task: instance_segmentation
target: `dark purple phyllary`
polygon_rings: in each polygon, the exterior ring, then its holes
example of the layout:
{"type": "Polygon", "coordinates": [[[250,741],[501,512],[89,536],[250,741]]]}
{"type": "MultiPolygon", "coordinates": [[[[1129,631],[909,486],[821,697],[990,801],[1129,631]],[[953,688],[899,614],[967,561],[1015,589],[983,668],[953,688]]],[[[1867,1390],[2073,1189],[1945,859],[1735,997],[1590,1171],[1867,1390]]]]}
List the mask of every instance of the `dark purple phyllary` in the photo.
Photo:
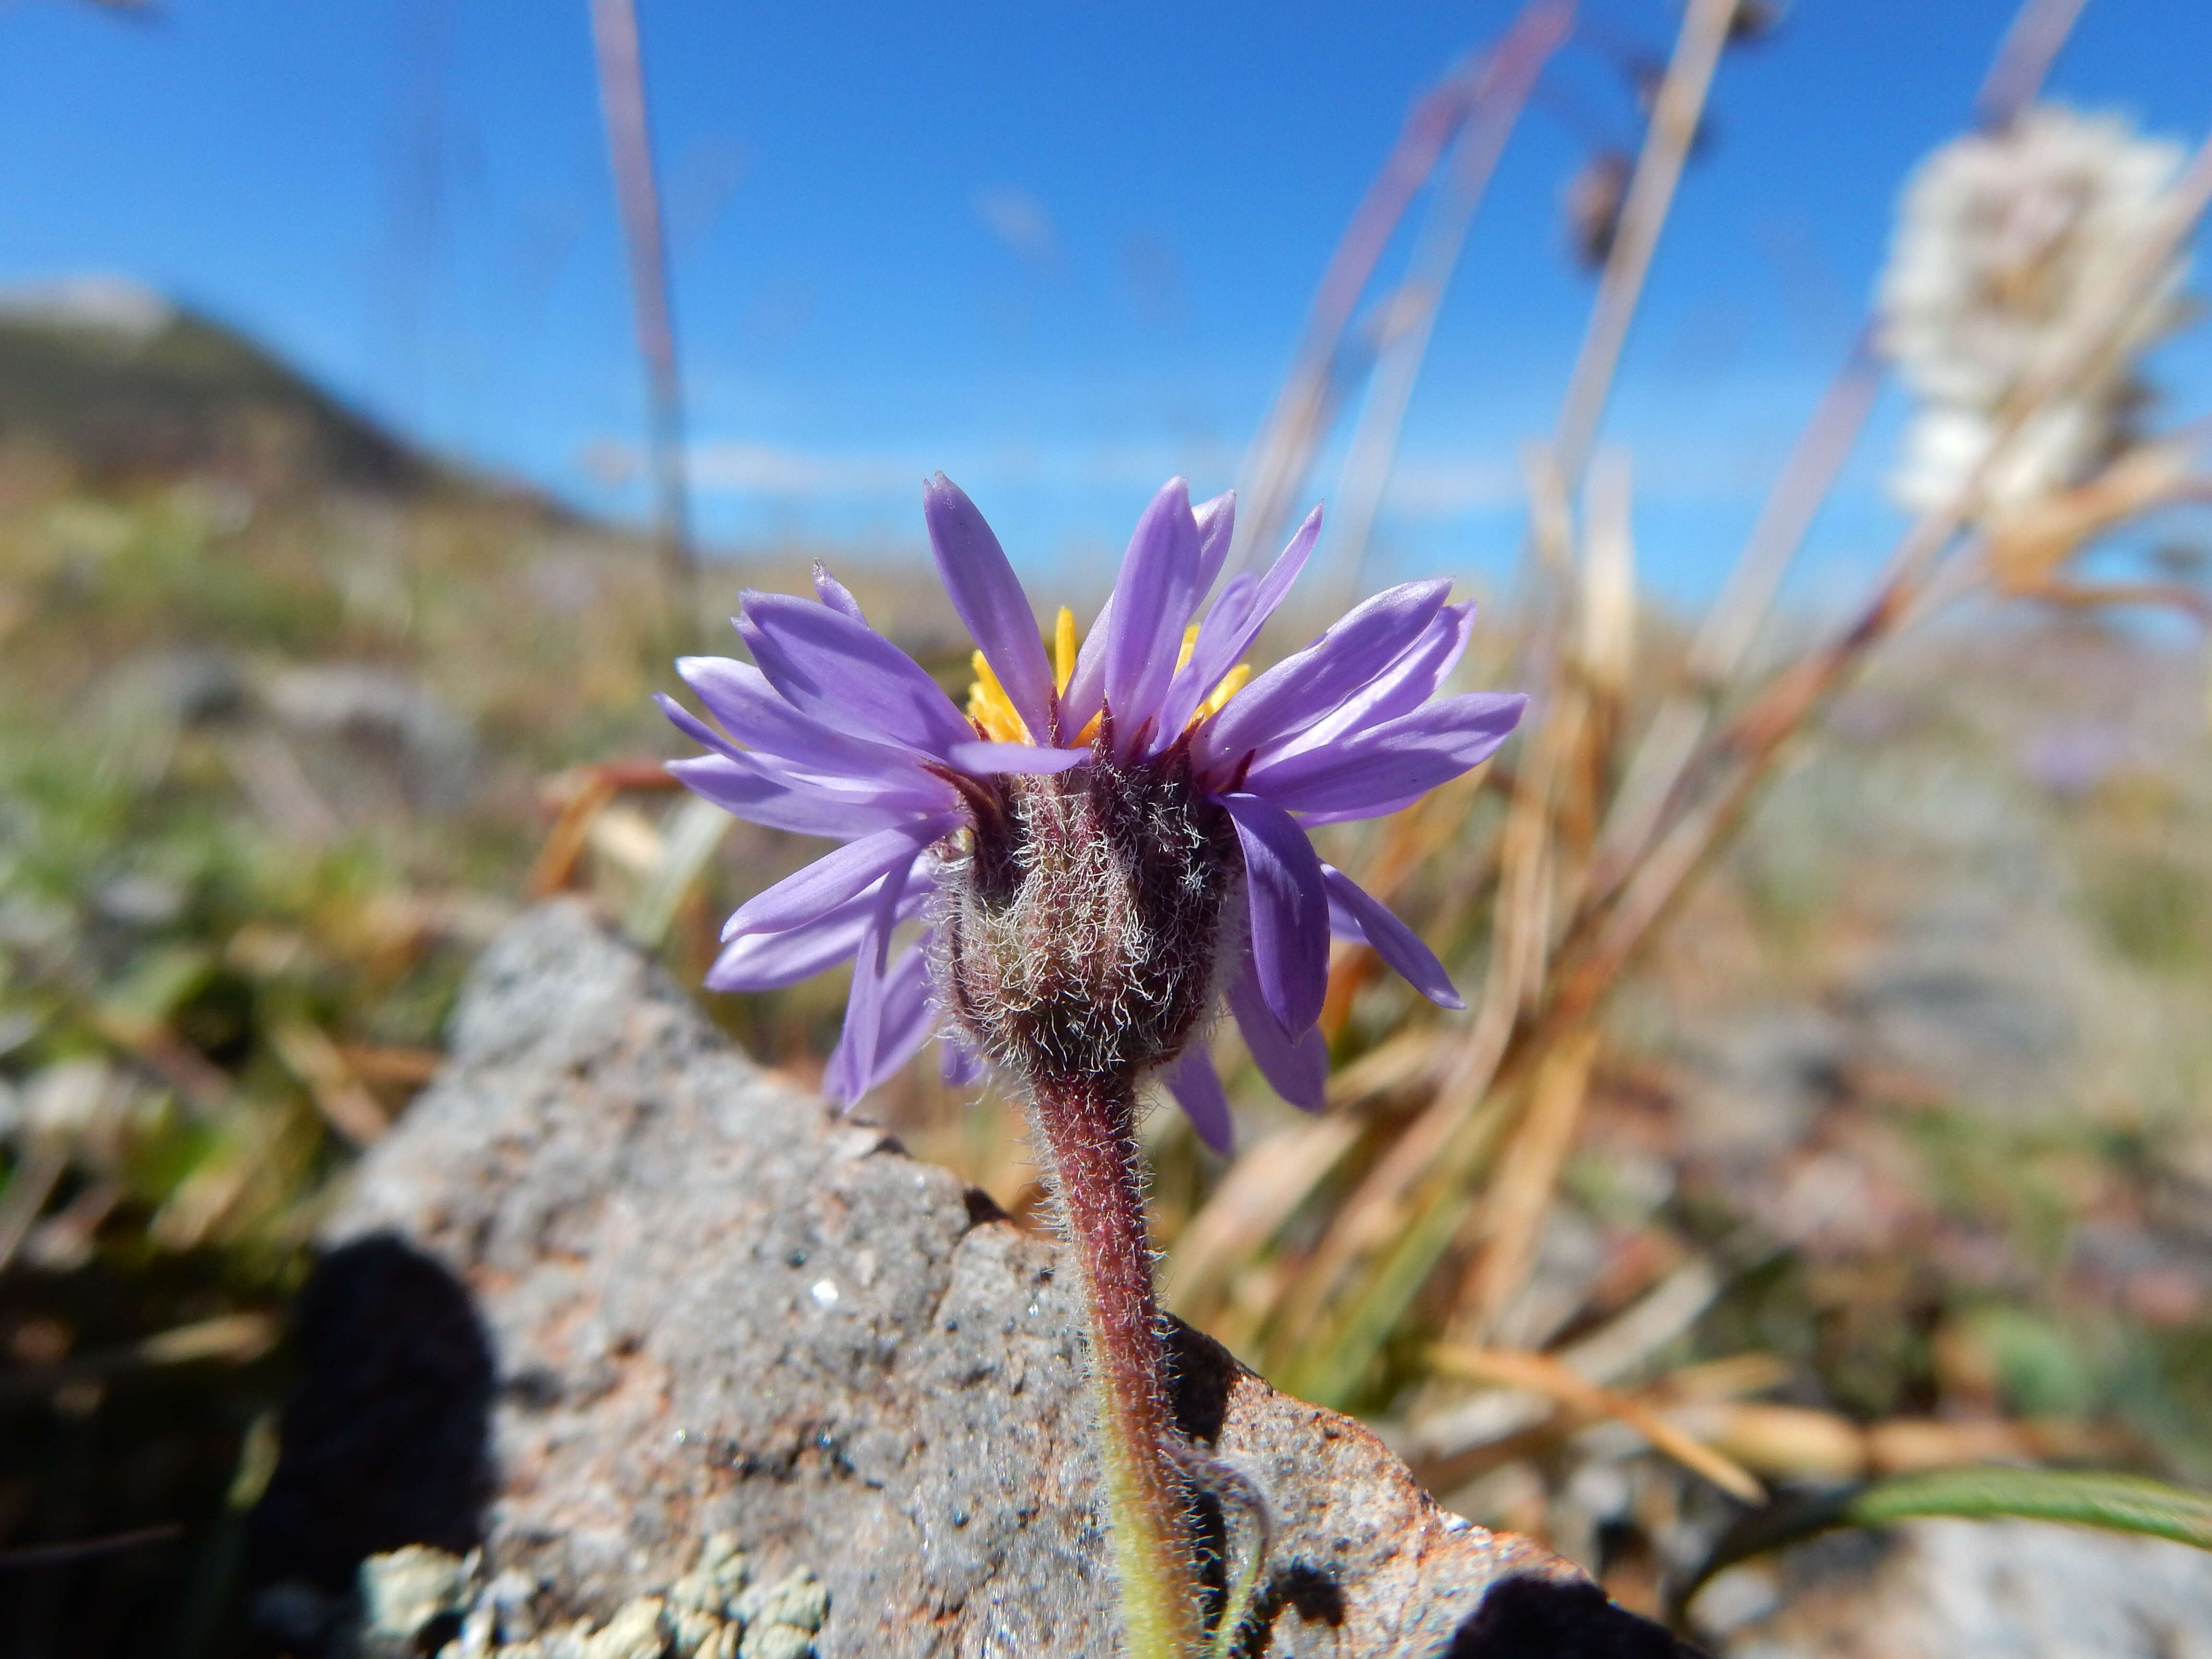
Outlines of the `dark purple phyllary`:
{"type": "Polygon", "coordinates": [[[849,1103],[898,1067],[933,1032],[947,1039],[956,1067],[984,1057],[1024,1079],[1109,1071],[1133,1083],[1158,1071],[1207,1142],[1227,1150],[1229,1112],[1204,1048],[1191,1043],[1224,995],[1256,1063],[1284,1097],[1308,1109],[1321,1105],[1325,1059],[1317,1031],[1330,935],[1364,940],[1432,1000],[1459,1005],[1443,967],[1408,928],[1312,850],[1306,826],[1391,812],[1489,757],[1517,721],[1525,699],[1498,694],[1433,696],[1465,646],[1473,605],[1446,604],[1446,581],[1407,583],[1366,601],[1304,649],[1247,684],[1240,660],[1308,559],[1320,526],[1312,514],[1268,573],[1229,580],[1194,627],[1231,540],[1232,497],[1191,507],[1180,479],[1161,489],[1138,525],[1115,589],[1079,650],[1065,612],[1051,653],[997,539],[967,496],[940,474],[925,491],[931,542],[954,604],[978,643],[976,685],[964,712],[913,661],[871,628],[846,589],[817,568],[816,600],[748,592],[736,625],[757,664],[688,658],[678,669],[735,744],[665,699],[671,718],[715,753],[674,766],[686,785],[743,818],[848,844],[750,901],[730,918],[710,988],[769,989],[856,958],[846,1025],[826,1083],[849,1103]]]}

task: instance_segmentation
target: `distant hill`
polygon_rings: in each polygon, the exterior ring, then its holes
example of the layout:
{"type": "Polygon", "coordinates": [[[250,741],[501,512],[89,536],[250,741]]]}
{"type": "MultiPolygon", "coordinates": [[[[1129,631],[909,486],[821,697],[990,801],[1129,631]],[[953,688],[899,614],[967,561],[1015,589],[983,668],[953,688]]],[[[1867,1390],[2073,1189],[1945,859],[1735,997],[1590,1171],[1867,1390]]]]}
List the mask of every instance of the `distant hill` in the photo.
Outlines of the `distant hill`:
{"type": "Polygon", "coordinates": [[[262,489],[339,484],[382,492],[416,493],[451,478],[447,469],[343,404],[247,337],[133,284],[108,277],[79,279],[0,292],[0,445],[27,441],[52,447],[88,475],[104,478],[201,472],[234,477],[262,489]]]}

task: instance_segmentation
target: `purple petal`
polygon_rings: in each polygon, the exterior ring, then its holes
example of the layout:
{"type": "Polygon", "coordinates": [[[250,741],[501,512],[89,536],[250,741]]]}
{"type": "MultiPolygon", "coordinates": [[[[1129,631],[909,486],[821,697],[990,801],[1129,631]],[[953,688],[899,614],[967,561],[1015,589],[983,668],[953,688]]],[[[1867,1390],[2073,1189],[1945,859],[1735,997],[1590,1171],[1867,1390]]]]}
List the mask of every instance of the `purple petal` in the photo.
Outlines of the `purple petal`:
{"type": "Polygon", "coordinates": [[[1117,578],[1104,663],[1103,696],[1115,724],[1117,748],[1127,757],[1149,724],[1156,724],[1161,699],[1174,673],[1181,635],[1197,599],[1198,533],[1183,480],[1176,478],[1163,488],[1140,518],[1117,578]]]}
{"type": "Polygon", "coordinates": [[[907,1064],[935,1030],[937,1023],[927,946],[916,945],[890,970],[884,988],[875,1066],[865,1087],[872,1090],[907,1064]]]}
{"type": "Polygon", "coordinates": [[[947,757],[949,763],[957,770],[977,777],[1009,774],[1058,774],[1093,758],[1091,749],[1042,748],[1018,743],[975,740],[953,745],[947,757]]]}
{"type": "Polygon", "coordinates": [[[856,957],[842,1031],[824,1080],[829,1093],[848,1107],[866,1092],[877,1073],[884,1019],[890,946],[899,899],[904,895],[904,872],[894,870],[883,882],[866,915],[856,957]]]}
{"type": "Polygon", "coordinates": [[[1233,540],[1236,501],[1234,489],[1194,507],[1194,519],[1199,532],[1199,554],[1194,592],[1200,598],[1211,590],[1224,564],[1233,540]]]}
{"type": "Polygon", "coordinates": [[[1328,1070],[1328,1048],[1316,1028],[1308,1028],[1297,1039],[1291,1039],[1267,1005],[1249,968],[1230,983],[1225,998],[1255,1065],[1282,1098],[1304,1109],[1318,1112],[1324,1106],[1328,1070]]]}
{"type": "Polygon", "coordinates": [[[1463,653],[1470,634],[1475,608],[1473,601],[1445,606],[1421,635],[1379,675],[1340,704],[1336,710],[1283,745],[1262,751],[1261,764],[1292,751],[1359,734],[1418,708],[1428,702],[1463,653]]]}
{"type": "MultiPolygon", "coordinates": [[[[1103,706],[1107,646],[1113,634],[1114,600],[1110,592],[1085,635],[1061,702],[1063,731],[1079,731],[1103,706]]],[[[1232,490],[1209,501],[1194,510],[1194,521],[1199,531],[1199,567],[1194,586],[1194,602],[1210,588],[1227,556],[1233,536],[1235,497],[1232,490]]],[[[1232,593],[1249,590],[1258,579],[1248,574],[1233,579],[1220,602],[1227,604],[1232,593]]]]}
{"type": "Polygon", "coordinates": [[[811,573],[817,596],[822,603],[864,627],[867,626],[866,618],[857,601],[848,589],[831,574],[823,562],[817,560],[812,563],[811,573]]]}
{"type": "Polygon", "coordinates": [[[1165,1073],[1164,1082],[1204,1143],[1224,1158],[1234,1155],[1234,1122],[1227,1097],[1204,1043],[1194,1042],[1165,1073]]]}
{"type": "Polygon", "coordinates": [[[1231,581],[1201,625],[1189,662],[1178,672],[1163,711],[1161,725],[1169,742],[1182,732],[1200,704],[1238,661],[1294,584],[1317,540],[1323,517],[1321,507],[1313,509],[1263,579],[1247,571],[1231,581]]]}
{"type": "Polygon", "coordinates": [[[1427,792],[1419,793],[1379,804],[1364,804],[1355,808],[1327,811],[1304,811],[1297,814],[1299,823],[1310,829],[1337,823],[1368,820],[1388,817],[1414,805],[1424,798],[1427,792]]]}
{"type": "Polygon", "coordinates": [[[722,755],[733,757],[742,753],[726,737],[713,729],[666,693],[654,692],[651,696],[671,722],[695,741],[722,755]]]}
{"type": "Polygon", "coordinates": [[[988,1072],[987,1064],[967,1043],[949,1031],[942,1036],[940,1042],[940,1077],[948,1088],[963,1090],[972,1087],[981,1080],[988,1072]]]}
{"type": "Polygon", "coordinates": [[[1247,789],[1292,812],[1374,816],[1403,804],[1489,758],[1513,731],[1528,702],[1521,694],[1472,693],[1433,702],[1353,738],[1304,750],[1282,761],[1254,768],[1245,781],[1247,789]]]}
{"type": "Polygon", "coordinates": [[[1303,1031],[1317,1020],[1326,993],[1328,948],[1328,910],[1321,862],[1304,830],[1276,804],[1244,793],[1218,797],[1234,821],[1245,857],[1247,900],[1255,976],[1266,1001],[1287,1031],[1303,1031]]]}
{"type": "MultiPolygon", "coordinates": [[[[1247,614],[1262,580],[1261,574],[1246,570],[1232,577],[1224,585],[1209,611],[1206,621],[1217,628],[1239,626],[1247,614]]],[[[1205,638],[1206,628],[1201,626],[1200,639],[1205,638]]]]}
{"type": "MultiPolygon", "coordinates": [[[[782,933],[746,934],[726,947],[704,977],[708,989],[730,993],[782,988],[824,971],[854,957],[880,890],[872,888],[817,917],[782,933]]],[[[911,878],[911,866],[903,873],[905,893],[898,906],[898,920],[908,920],[926,907],[933,884],[911,878]]]]}
{"type": "Polygon", "coordinates": [[[1069,684],[1060,700],[1062,732],[1079,732],[1100,710],[1103,701],[1107,644],[1113,630],[1114,598],[1110,591],[1081,641],[1069,684]]]}
{"type": "Polygon", "coordinates": [[[873,834],[832,852],[750,899],[729,918],[720,936],[726,942],[751,933],[781,933],[817,916],[854,896],[902,863],[908,863],[927,846],[962,827],[968,820],[963,811],[948,811],[873,834]]]}
{"type": "Polygon", "coordinates": [[[1253,680],[1200,733],[1197,746],[1201,763],[1233,763],[1239,757],[1296,732],[1331,714],[1344,700],[1386,669],[1425,630],[1441,609],[1450,582],[1437,580],[1402,585],[1371,598],[1343,617],[1311,645],[1253,680]]]}
{"type": "Polygon", "coordinates": [[[1055,691],[1054,675],[1030,604],[994,532],[968,496],[940,471],[924,487],[925,517],[936,561],[956,611],[983,653],[1033,738],[1042,744],[1051,737],[1049,720],[1055,691]]]}
{"type": "Polygon", "coordinates": [[[1430,1000],[1447,1008],[1460,1009],[1466,1006],[1439,960],[1424,942],[1394,914],[1336,868],[1324,864],[1332,930],[1340,937],[1364,940],[1392,968],[1430,1000]]]}
{"type": "MultiPolygon", "coordinates": [[[[865,740],[801,714],[781,696],[757,667],[728,658],[689,657],[678,659],[677,671],[707,706],[708,711],[739,744],[781,757],[810,774],[873,781],[914,781],[920,773],[914,754],[904,747],[865,740]]],[[[676,722],[695,738],[726,753],[732,752],[726,743],[714,740],[684,720],[676,722]]]]}
{"type": "Polygon", "coordinates": [[[908,821],[929,806],[918,806],[913,791],[830,788],[779,774],[772,761],[737,751],[669,762],[666,770],[690,790],[738,817],[772,829],[845,841],[908,821]]]}
{"type": "Polygon", "coordinates": [[[769,683],[800,712],[841,729],[942,758],[952,744],[972,740],[975,730],[928,674],[888,640],[829,607],[784,595],[748,592],[744,599],[738,629],[769,683]]]}

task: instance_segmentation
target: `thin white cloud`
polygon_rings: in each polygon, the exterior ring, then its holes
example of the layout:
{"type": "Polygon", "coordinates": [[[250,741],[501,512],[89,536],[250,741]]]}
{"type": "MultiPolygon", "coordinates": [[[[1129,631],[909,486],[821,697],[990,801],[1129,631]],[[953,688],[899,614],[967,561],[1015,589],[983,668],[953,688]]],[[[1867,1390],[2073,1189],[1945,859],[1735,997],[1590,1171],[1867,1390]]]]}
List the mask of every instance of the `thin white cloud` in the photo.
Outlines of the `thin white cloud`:
{"type": "MultiPolygon", "coordinates": [[[[708,440],[692,444],[686,457],[691,488],[703,495],[742,495],[793,501],[907,496],[940,466],[970,490],[994,488],[1151,489],[1179,474],[1191,477],[1195,490],[1208,494],[1225,486],[1239,458],[1218,445],[1005,446],[868,450],[808,449],[733,440],[708,440]]],[[[635,444],[603,437],[583,447],[578,465],[602,484],[620,485],[643,476],[642,458],[635,444]]]]}
{"type": "Polygon", "coordinates": [[[1402,455],[1392,467],[1383,502],[1384,511],[1398,515],[1434,519],[1515,507],[1525,502],[1525,490],[1520,477],[1510,460],[1482,456],[1462,459],[1402,455]]]}
{"type": "Polygon", "coordinates": [[[1010,185],[994,185],[978,191],[973,199],[975,211],[995,237],[1023,260],[1041,270],[1052,270],[1059,264],[1060,244],[1054,222],[1042,203],[1029,191],[1010,185]]]}
{"type": "Polygon", "coordinates": [[[930,470],[914,460],[867,453],[804,451],[736,441],[719,441],[694,445],[688,457],[692,485],[701,490],[796,497],[867,495],[915,488],[930,470]]]}

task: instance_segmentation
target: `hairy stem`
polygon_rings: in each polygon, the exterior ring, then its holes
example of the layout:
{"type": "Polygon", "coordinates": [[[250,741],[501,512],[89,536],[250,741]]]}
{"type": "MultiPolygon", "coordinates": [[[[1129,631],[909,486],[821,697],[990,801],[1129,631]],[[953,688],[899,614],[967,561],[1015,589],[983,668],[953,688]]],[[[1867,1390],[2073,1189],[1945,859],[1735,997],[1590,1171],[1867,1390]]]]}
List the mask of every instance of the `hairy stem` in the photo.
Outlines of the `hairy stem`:
{"type": "Polygon", "coordinates": [[[1061,1207],[1078,1270],[1089,1349],[1087,1378],[1106,1488],[1108,1519],[1127,1655],[1132,1659],[1187,1659],[1202,1650],[1202,1617],[1186,1487],[1180,1474],[1179,1440],[1170,1413],[1167,1371],[1143,1208],[1133,1097],[1126,1085],[1088,1080],[1042,1082],[1033,1090],[1032,1116],[1037,1144],[1061,1207]]]}

